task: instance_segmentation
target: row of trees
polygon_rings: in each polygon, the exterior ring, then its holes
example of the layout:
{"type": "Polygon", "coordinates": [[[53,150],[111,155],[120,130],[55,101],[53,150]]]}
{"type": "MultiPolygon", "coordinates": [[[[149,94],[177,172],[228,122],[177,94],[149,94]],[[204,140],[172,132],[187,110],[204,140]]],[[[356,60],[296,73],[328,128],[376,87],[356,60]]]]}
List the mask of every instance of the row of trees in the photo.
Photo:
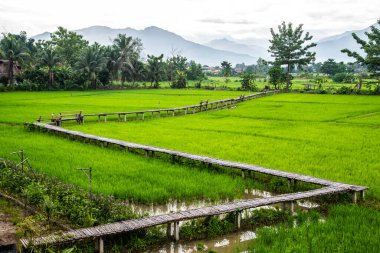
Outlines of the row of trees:
{"type": "MultiPolygon", "coordinates": [[[[352,83],[358,79],[357,88],[360,90],[365,77],[377,78],[377,86],[380,86],[380,30],[374,26],[371,27],[371,31],[366,33],[368,40],[366,41],[360,38],[355,33],[351,34],[363,50],[365,54],[364,56],[356,52],[353,52],[347,49],[342,49],[342,52],[353,58],[356,63],[346,64],[342,62],[338,63],[333,59],[329,59],[322,63],[315,63],[315,53],[310,50],[317,45],[314,43],[310,43],[313,37],[308,32],[304,33],[303,26],[299,25],[295,28],[291,23],[286,24],[284,21],[278,28],[277,32],[271,29],[272,38],[270,41],[269,51],[274,60],[269,62],[259,59],[256,65],[246,66],[242,64],[236,66],[245,71],[241,74],[242,80],[242,86],[249,87],[253,87],[250,84],[256,75],[260,75],[265,74],[269,76],[269,83],[278,89],[284,82],[288,91],[291,87],[293,76],[290,74],[296,70],[306,72],[315,72],[325,74],[332,78],[336,82],[345,82],[352,83]],[[365,70],[369,71],[369,76],[361,71],[365,70]],[[354,75],[355,72],[360,74],[354,75]]],[[[227,62],[222,62],[222,75],[227,76],[231,74],[231,65],[227,62]]],[[[326,79],[322,76],[316,76],[314,81],[318,84],[323,83],[326,79]]],[[[377,23],[380,24],[380,19],[377,23]]]]}
{"type": "Polygon", "coordinates": [[[17,81],[23,81],[36,84],[46,84],[47,89],[62,88],[67,88],[72,85],[93,88],[97,88],[99,84],[106,85],[112,82],[120,82],[123,86],[125,82],[129,82],[134,86],[137,81],[150,82],[150,86],[157,88],[160,81],[166,80],[171,82],[173,87],[180,88],[186,87],[187,80],[197,80],[201,82],[205,77],[201,65],[192,61],[188,62],[186,58],[176,54],[165,60],[163,55],[156,56],[148,55],[146,61],[141,57],[142,45],[140,40],[120,34],[114,40],[111,46],[103,46],[97,43],[91,45],[79,34],[70,31],[60,26],[57,31],[51,34],[51,39],[47,41],[40,41],[36,42],[32,39],[28,39],[24,32],[18,35],[5,33],[0,41],[0,59],[6,60],[8,73],[5,81],[11,86],[15,84],[15,67],[21,66],[23,70],[20,75],[16,75],[17,81]]]}

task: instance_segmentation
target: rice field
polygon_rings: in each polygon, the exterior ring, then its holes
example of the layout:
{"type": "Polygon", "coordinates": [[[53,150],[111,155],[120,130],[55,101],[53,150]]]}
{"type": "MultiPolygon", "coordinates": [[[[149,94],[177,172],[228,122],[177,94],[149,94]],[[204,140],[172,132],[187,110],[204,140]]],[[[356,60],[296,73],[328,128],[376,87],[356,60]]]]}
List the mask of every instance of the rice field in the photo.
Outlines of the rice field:
{"type": "Polygon", "coordinates": [[[375,96],[306,95],[302,94],[281,94],[255,100],[240,104],[235,109],[216,111],[182,117],[174,117],[141,121],[123,122],[92,123],[81,125],[69,125],[68,128],[103,136],[198,154],[206,155],[224,159],[255,164],[281,170],[296,172],[342,182],[370,186],[368,197],[380,199],[380,177],[378,153],[380,145],[380,98],[375,96]]]}
{"type": "Polygon", "coordinates": [[[238,96],[242,93],[227,91],[213,92],[209,91],[187,90],[183,91],[173,90],[133,90],[127,91],[66,92],[24,92],[0,93],[2,104],[0,108],[0,157],[19,159],[10,153],[17,150],[24,149],[33,167],[38,170],[66,182],[88,188],[87,178],[76,168],[87,167],[92,167],[94,172],[94,191],[98,193],[109,194],[138,203],[163,203],[171,199],[183,200],[202,199],[216,200],[239,197],[243,194],[246,184],[241,178],[229,175],[217,174],[205,170],[178,165],[156,159],[149,159],[120,150],[111,150],[81,143],[75,142],[41,133],[29,132],[23,128],[22,123],[26,121],[35,121],[39,115],[48,115],[62,111],[83,110],[87,113],[105,111],[140,110],[160,106],[161,108],[199,103],[200,100],[215,100],[238,96]]]}
{"type": "Polygon", "coordinates": [[[285,227],[267,228],[260,229],[257,233],[257,239],[252,242],[250,250],[253,252],[359,252],[378,252],[380,247],[380,230],[375,228],[380,228],[380,212],[362,207],[348,206],[350,205],[342,206],[337,205],[331,208],[328,219],[322,222],[319,220],[304,222],[301,226],[289,228],[285,227]]]}

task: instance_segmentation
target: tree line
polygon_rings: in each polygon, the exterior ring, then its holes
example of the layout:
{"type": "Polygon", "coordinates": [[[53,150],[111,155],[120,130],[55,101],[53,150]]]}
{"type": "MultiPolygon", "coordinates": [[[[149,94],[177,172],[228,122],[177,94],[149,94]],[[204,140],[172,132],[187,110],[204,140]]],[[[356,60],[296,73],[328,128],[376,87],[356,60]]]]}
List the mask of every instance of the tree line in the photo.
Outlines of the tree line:
{"type": "Polygon", "coordinates": [[[193,61],[189,61],[181,55],[173,55],[165,60],[162,54],[158,56],[148,55],[144,60],[141,54],[143,46],[140,39],[120,34],[114,39],[112,45],[106,46],[95,43],[91,45],[82,36],[59,26],[57,31],[51,34],[51,39],[45,41],[28,38],[25,32],[18,34],[4,34],[0,42],[0,59],[5,60],[7,67],[7,75],[0,77],[0,82],[5,83],[14,88],[16,82],[32,87],[37,85],[41,89],[73,89],[77,88],[84,89],[93,89],[115,83],[123,85],[128,82],[132,87],[138,82],[148,82],[152,88],[158,88],[161,81],[170,81],[173,88],[185,88],[188,80],[195,80],[201,83],[205,78],[201,65],[193,61]],[[18,67],[22,67],[21,73],[15,73],[18,67]]]}
{"type": "MultiPolygon", "coordinates": [[[[183,88],[187,87],[188,80],[195,80],[198,88],[206,77],[201,65],[178,54],[165,59],[163,54],[157,56],[149,55],[144,60],[141,54],[143,46],[140,39],[129,37],[124,34],[119,34],[110,46],[105,46],[95,43],[91,45],[80,35],[59,26],[57,31],[51,34],[51,39],[46,41],[36,41],[27,38],[26,33],[14,34],[4,34],[0,42],[0,58],[7,61],[7,76],[0,77],[0,83],[7,83],[11,87],[17,82],[32,87],[33,85],[44,89],[69,89],[78,88],[85,89],[89,88],[93,89],[115,83],[123,85],[127,83],[133,87],[139,82],[147,82],[151,88],[158,88],[161,81],[169,81],[172,88],[183,88]],[[20,65],[23,71],[15,77],[14,73],[20,65]]],[[[270,31],[272,36],[268,50],[273,60],[268,62],[260,58],[256,64],[248,66],[239,63],[234,69],[241,69],[240,73],[242,89],[249,90],[255,90],[255,80],[259,75],[268,79],[268,85],[276,89],[284,88],[289,91],[292,85],[293,73],[297,72],[304,77],[313,77],[313,81],[318,84],[325,82],[326,77],[318,74],[314,76],[309,73],[321,73],[331,78],[336,82],[358,83],[357,87],[360,91],[364,78],[373,78],[376,88],[380,90],[380,30],[372,26],[371,31],[366,33],[367,41],[360,38],[353,32],[353,37],[363,50],[364,55],[342,48],[342,52],[353,58],[354,63],[347,64],[330,59],[322,63],[315,63],[316,53],[311,50],[317,45],[311,42],[313,36],[303,30],[303,24],[295,26],[291,23],[282,22],[276,32],[272,27],[270,31]]],[[[220,68],[220,75],[225,77],[227,82],[229,77],[235,73],[230,62],[222,61],[220,68]]]]}

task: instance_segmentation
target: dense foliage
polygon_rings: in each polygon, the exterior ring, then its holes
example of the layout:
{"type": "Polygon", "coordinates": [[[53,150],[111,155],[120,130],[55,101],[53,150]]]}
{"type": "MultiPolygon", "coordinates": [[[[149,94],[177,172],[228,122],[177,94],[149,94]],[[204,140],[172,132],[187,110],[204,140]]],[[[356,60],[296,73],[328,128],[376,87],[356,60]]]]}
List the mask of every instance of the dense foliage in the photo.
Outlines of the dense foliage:
{"type": "Polygon", "coordinates": [[[55,218],[60,221],[63,217],[68,220],[73,224],[81,226],[90,226],[128,219],[136,217],[128,206],[126,206],[123,202],[115,200],[112,196],[108,196],[97,194],[93,195],[90,201],[88,193],[81,188],[71,185],[62,183],[56,179],[36,172],[32,169],[23,169],[15,163],[5,160],[0,160],[0,187],[3,191],[7,191],[13,195],[26,200],[27,204],[37,207],[45,213],[48,219],[55,218]]]}
{"type": "Polygon", "coordinates": [[[112,46],[103,46],[96,43],[91,45],[80,35],[59,26],[57,31],[51,34],[50,40],[37,42],[33,39],[28,39],[25,33],[18,35],[6,33],[0,41],[0,59],[6,60],[6,66],[8,71],[7,76],[3,76],[0,82],[7,85],[7,89],[29,90],[76,89],[96,89],[100,87],[106,87],[113,84],[120,84],[124,86],[127,81],[131,87],[135,87],[136,82],[150,82],[152,88],[158,88],[162,80],[171,82],[173,88],[185,88],[187,80],[196,80],[200,83],[205,77],[201,65],[187,59],[181,55],[172,56],[165,61],[163,55],[156,56],[150,55],[146,61],[142,60],[141,53],[143,46],[140,39],[129,37],[124,34],[119,34],[114,40],[112,46]],[[14,73],[16,67],[21,70],[14,73]]]}

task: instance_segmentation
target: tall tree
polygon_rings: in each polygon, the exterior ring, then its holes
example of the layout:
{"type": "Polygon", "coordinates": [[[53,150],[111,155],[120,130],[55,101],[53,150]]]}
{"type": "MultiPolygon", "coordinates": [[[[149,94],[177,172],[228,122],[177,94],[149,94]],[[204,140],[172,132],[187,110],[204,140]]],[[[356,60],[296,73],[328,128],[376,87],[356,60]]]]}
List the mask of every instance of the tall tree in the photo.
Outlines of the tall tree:
{"type": "Polygon", "coordinates": [[[83,49],[88,46],[88,41],[84,40],[82,35],[76,33],[68,30],[62,27],[58,27],[57,31],[51,34],[51,43],[56,46],[56,50],[57,54],[61,57],[63,61],[70,65],[72,68],[78,60],[83,49]]]}
{"type": "Polygon", "coordinates": [[[142,44],[140,40],[138,39],[134,39],[131,37],[127,36],[124,34],[119,34],[117,38],[114,39],[113,45],[116,50],[118,53],[118,57],[117,61],[119,69],[121,70],[122,78],[122,83],[124,83],[126,79],[128,74],[130,73],[133,68],[132,61],[139,58],[140,53],[142,49],[142,44]]]}
{"type": "Polygon", "coordinates": [[[291,86],[291,77],[290,73],[292,68],[296,66],[300,66],[308,64],[315,60],[315,52],[310,52],[309,49],[316,46],[316,43],[304,44],[314,38],[307,32],[304,36],[303,25],[301,24],[294,28],[292,23],[287,24],[284,22],[278,26],[278,31],[277,33],[271,28],[272,39],[268,41],[271,43],[268,51],[274,59],[274,64],[279,66],[283,65],[287,65],[287,71],[286,90],[289,90],[291,86]]]}
{"type": "MultiPolygon", "coordinates": [[[[362,40],[357,34],[353,33],[351,34],[356,41],[361,47],[365,54],[365,56],[360,55],[360,53],[356,52],[346,49],[341,50],[342,52],[347,54],[349,57],[353,57],[357,62],[364,66],[367,66],[369,72],[372,73],[372,76],[379,78],[379,84],[380,82],[380,29],[376,28],[375,26],[371,26],[371,31],[365,33],[369,41],[362,40]]],[[[380,25],[380,19],[376,22],[380,25]]]]}
{"type": "Polygon", "coordinates": [[[60,61],[60,59],[57,54],[54,48],[50,45],[49,45],[42,51],[41,60],[42,65],[44,65],[48,67],[48,87],[51,89],[54,83],[54,74],[53,69],[60,61]]]}
{"type": "Polygon", "coordinates": [[[24,60],[28,58],[29,54],[26,46],[20,38],[19,36],[12,34],[8,33],[8,34],[3,33],[3,37],[0,42],[0,56],[4,59],[8,61],[7,67],[8,75],[8,84],[13,86],[14,74],[14,68],[24,63],[24,60]]]}
{"type": "Polygon", "coordinates": [[[153,84],[154,82],[154,88],[158,88],[159,86],[159,82],[162,78],[164,74],[164,69],[163,54],[159,55],[161,56],[148,55],[147,66],[147,70],[148,78],[151,83],[151,88],[153,84]]]}
{"type": "Polygon", "coordinates": [[[99,44],[95,43],[95,44],[85,48],[80,56],[79,60],[76,64],[77,69],[87,75],[92,87],[96,89],[97,87],[97,74],[101,71],[105,64],[105,60],[106,60],[103,54],[102,50],[99,44]]]}

